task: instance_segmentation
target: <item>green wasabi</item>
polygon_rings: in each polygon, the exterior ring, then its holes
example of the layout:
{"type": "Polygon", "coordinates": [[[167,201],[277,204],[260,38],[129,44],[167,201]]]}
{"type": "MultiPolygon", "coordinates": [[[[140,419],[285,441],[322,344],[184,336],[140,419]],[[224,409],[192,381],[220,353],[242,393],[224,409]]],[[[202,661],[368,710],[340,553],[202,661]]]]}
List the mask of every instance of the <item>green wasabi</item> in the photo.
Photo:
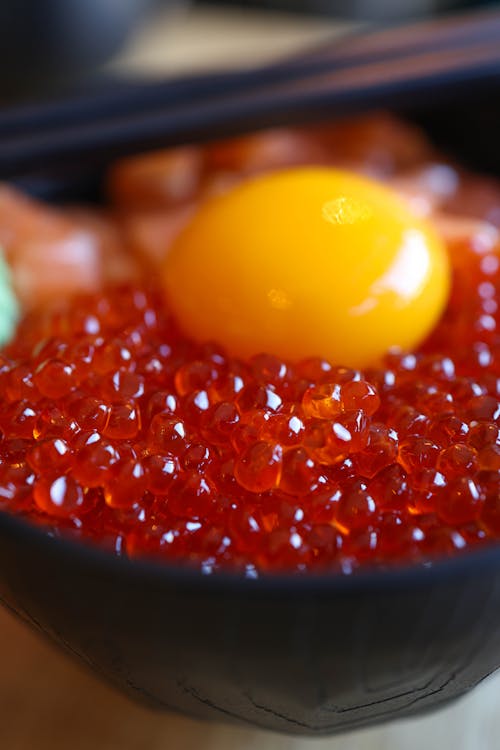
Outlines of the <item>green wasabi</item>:
{"type": "Polygon", "coordinates": [[[10,269],[5,260],[3,253],[0,247],[0,347],[8,343],[13,336],[19,316],[19,305],[12,286],[10,269]]]}

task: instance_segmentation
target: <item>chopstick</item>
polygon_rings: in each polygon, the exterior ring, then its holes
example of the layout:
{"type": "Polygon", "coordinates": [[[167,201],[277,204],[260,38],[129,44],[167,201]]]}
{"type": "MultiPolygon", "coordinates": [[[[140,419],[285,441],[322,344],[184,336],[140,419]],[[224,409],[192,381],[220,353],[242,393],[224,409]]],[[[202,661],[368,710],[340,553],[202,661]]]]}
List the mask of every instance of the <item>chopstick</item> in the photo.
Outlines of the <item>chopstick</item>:
{"type": "Polygon", "coordinates": [[[431,50],[472,46],[483,41],[500,39],[500,11],[484,10],[448,15],[434,19],[351,35],[340,39],[340,48],[329,42],[321,43],[299,57],[308,62],[316,61],[325,64],[336,59],[340,54],[345,61],[368,62],[414,54],[431,50]]]}
{"type": "Polygon", "coordinates": [[[361,35],[350,40],[345,49],[325,50],[312,60],[301,58],[251,71],[191,78],[139,87],[128,92],[118,92],[111,106],[97,106],[95,99],[83,100],[77,113],[67,101],[38,111],[46,117],[40,121],[36,108],[0,115],[0,176],[6,177],[43,168],[48,162],[65,165],[85,158],[104,163],[131,150],[156,148],[183,140],[198,139],[201,131],[206,138],[277,123],[296,116],[299,108],[307,110],[304,118],[316,117],[327,107],[336,111],[383,102],[384,96],[396,94],[407,97],[424,88],[431,90],[469,79],[500,74],[500,13],[482,13],[442,21],[361,35]]]}

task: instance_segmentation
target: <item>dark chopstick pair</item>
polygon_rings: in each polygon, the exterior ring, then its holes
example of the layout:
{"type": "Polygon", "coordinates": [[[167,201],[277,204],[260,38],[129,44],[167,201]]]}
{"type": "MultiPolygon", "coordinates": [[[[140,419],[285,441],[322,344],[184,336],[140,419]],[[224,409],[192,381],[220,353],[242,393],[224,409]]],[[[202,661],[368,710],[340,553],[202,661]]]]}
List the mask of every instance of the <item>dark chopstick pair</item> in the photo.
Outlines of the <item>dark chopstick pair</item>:
{"type": "Polygon", "coordinates": [[[138,149],[143,150],[174,144],[182,132],[185,142],[195,137],[201,123],[206,137],[222,136],[287,120],[289,111],[297,121],[296,102],[299,97],[304,115],[301,120],[321,117],[327,101],[329,109],[338,113],[353,107],[368,107],[372,101],[383,102],[384,93],[401,96],[402,101],[425,91],[425,96],[431,95],[434,83],[441,88],[471,78],[477,81],[500,73],[500,11],[475,13],[382,31],[360,32],[332,45],[326,45],[281,62],[254,69],[199,75],[159,82],[121,85],[117,89],[50,103],[27,106],[0,113],[0,179],[43,170],[47,162],[67,168],[91,156],[93,165],[98,162],[104,165],[114,158],[138,149]]]}

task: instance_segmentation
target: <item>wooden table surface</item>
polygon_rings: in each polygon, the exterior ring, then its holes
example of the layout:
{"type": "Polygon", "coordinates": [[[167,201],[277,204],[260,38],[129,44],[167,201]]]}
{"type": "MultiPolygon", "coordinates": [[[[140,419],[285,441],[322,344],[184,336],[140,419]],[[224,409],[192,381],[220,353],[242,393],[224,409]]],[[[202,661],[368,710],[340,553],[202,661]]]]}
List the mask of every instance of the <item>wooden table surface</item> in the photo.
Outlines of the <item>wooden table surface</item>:
{"type": "MultiPolygon", "coordinates": [[[[473,750],[498,750],[500,746],[500,674],[491,678],[461,701],[433,715],[321,740],[303,740],[246,729],[197,722],[178,716],[157,714],[135,705],[102,683],[89,672],[64,656],[5,612],[0,611],[0,750],[327,750],[473,750]]],[[[262,61],[343,33],[347,27],[337,23],[273,14],[210,9],[177,12],[176,17],[166,14],[146,25],[129,49],[109,67],[112,71],[131,72],[172,73],[194,68],[198,69],[262,61]]]]}
{"type": "Polygon", "coordinates": [[[497,750],[500,745],[500,675],[493,677],[453,706],[431,715],[326,739],[312,740],[290,737],[221,724],[200,722],[174,715],[156,713],[134,704],[54,648],[6,612],[0,611],[0,749],[8,750],[423,750],[497,750]]]}

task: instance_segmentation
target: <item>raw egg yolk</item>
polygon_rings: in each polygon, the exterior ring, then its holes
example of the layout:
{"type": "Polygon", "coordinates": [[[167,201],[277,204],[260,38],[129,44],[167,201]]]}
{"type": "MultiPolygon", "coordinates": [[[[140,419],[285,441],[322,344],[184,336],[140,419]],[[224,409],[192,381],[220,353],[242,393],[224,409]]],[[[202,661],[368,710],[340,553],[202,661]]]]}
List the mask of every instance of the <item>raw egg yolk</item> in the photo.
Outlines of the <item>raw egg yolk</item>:
{"type": "Polygon", "coordinates": [[[375,182],[348,172],[329,168],[296,168],[259,176],[205,202],[175,242],[165,261],[164,280],[169,303],[185,333],[197,340],[219,341],[231,355],[247,357],[264,351],[293,361],[317,355],[343,365],[360,366],[374,364],[391,347],[407,349],[417,346],[433,328],[445,305],[449,286],[449,271],[446,251],[432,227],[415,217],[395,193],[375,182]]]}

